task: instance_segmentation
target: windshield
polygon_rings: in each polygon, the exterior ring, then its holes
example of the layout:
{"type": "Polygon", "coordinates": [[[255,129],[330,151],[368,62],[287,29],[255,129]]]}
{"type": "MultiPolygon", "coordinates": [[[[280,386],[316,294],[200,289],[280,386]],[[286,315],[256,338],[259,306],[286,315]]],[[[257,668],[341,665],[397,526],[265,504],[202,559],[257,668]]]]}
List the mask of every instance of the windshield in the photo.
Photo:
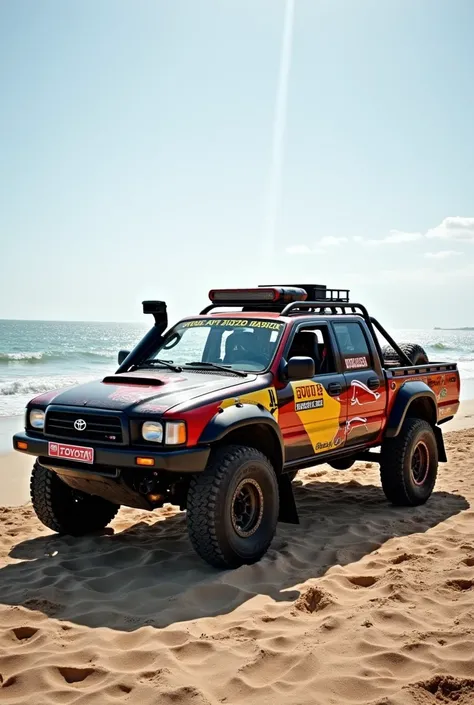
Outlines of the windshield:
{"type": "Polygon", "coordinates": [[[268,368],[274,356],[284,328],[284,323],[278,321],[261,319],[227,319],[210,317],[184,321],[172,328],[166,336],[164,342],[149,359],[154,360],[162,360],[181,366],[196,363],[212,363],[243,371],[262,371],[268,368]]]}

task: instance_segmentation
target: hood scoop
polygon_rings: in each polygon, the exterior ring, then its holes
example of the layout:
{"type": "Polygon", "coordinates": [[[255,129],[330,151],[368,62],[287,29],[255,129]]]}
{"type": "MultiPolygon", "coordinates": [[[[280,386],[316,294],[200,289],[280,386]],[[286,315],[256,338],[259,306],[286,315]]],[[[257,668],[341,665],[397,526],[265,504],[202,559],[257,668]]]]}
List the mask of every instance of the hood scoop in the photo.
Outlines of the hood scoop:
{"type": "Polygon", "coordinates": [[[105,377],[102,381],[106,384],[125,385],[129,384],[130,385],[157,386],[161,386],[165,383],[159,379],[155,377],[142,377],[136,376],[116,375],[105,377]]]}

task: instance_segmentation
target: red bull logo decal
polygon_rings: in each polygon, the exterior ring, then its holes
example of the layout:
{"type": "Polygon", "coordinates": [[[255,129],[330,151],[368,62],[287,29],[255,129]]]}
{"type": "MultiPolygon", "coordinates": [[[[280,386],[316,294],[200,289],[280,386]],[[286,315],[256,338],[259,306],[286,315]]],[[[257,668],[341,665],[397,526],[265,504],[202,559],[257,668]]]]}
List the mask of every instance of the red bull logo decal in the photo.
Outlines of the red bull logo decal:
{"type": "Polygon", "coordinates": [[[347,420],[346,423],[346,430],[348,438],[355,429],[363,427],[364,431],[368,433],[369,431],[367,424],[367,418],[359,417],[354,417],[347,420]]]}
{"type": "Polygon", "coordinates": [[[358,380],[353,380],[351,383],[352,392],[352,396],[350,400],[351,406],[357,405],[362,406],[369,403],[373,403],[380,398],[380,393],[371,390],[362,382],[358,380]]]}

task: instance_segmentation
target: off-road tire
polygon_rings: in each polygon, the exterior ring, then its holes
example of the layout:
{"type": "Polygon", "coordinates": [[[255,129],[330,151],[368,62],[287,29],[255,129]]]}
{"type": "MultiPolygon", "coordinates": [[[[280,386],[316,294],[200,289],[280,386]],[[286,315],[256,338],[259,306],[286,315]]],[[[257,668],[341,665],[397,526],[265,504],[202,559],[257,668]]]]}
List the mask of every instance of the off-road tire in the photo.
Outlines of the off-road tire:
{"type": "Polygon", "coordinates": [[[279,511],[279,495],[277,479],[273,468],[267,457],[252,447],[230,445],[214,450],[205,471],[192,477],[187,497],[187,523],[190,540],[197,554],[211,565],[217,568],[229,569],[257,562],[267,551],[274,537],[279,511]],[[261,503],[255,512],[255,528],[252,528],[253,533],[245,536],[238,533],[235,508],[239,497],[241,492],[247,488],[250,493],[255,492],[256,501],[261,503]]]}
{"type": "Polygon", "coordinates": [[[119,506],[105,499],[74,490],[63,482],[57,474],[36,462],[33,468],[30,485],[30,494],[33,507],[38,518],[45,526],[58,533],[75,536],[79,536],[98,531],[106,527],[118,512],[119,506]]]}
{"type": "Polygon", "coordinates": [[[436,482],[438,463],[438,450],[434,431],[430,424],[424,420],[413,418],[408,418],[404,421],[398,437],[385,439],[382,446],[380,471],[383,490],[387,498],[392,504],[400,506],[417,506],[425,503],[432,493],[436,482]],[[417,465],[417,455],[426,456],[425,470],[417,476],[414,469],[417,465]]]}
{"type": "MultiPolygon", "coordinates": [[[[411,361],[413,366],[418,365],[426,364],[429,362],[428,357],[424,349],[420,345],[413,343],[403,343],[399,345],[400,349],[404,352],[411,361]]],[[[403,366],[405,363],[400,358],[396,351],[391,346],[387,345],[382,347],[382,356],[385,361],[403,366]]]]}

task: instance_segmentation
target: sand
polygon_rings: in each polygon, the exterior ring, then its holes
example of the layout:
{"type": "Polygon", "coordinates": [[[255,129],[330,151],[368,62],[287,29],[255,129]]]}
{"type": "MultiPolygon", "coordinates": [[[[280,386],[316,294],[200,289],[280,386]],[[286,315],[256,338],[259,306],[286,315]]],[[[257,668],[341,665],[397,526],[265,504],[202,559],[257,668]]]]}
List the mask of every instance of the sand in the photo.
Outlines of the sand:
{"type": "MultiPolygon", "coordinates": [[[[123,509],[105,534],[81,539],[58,538],[38,523],[29,505],[0,508],[0,703],[20,705],[103,705],[129,703],[144,705],[198,705],[223,703],[241,705],[437,705],[441,703],[474,704],[474,509],[474,428],[446,435],[449,463],[441,466],[436,491],[426,506],[414,509],[395,509],[387,503],[380,488],[377,466],[363,463],[344,473],[323,466],[300,473],[294,487],[302,521],[299,527],[280,525],[269,554],[257,565],[223,573],[211,569],[194,554],[186,536],[184,515],[171,507],[152,513],[123,509]]],[[[2,504],[13,461],[9,455],[0,465],[2,504]]]]}

